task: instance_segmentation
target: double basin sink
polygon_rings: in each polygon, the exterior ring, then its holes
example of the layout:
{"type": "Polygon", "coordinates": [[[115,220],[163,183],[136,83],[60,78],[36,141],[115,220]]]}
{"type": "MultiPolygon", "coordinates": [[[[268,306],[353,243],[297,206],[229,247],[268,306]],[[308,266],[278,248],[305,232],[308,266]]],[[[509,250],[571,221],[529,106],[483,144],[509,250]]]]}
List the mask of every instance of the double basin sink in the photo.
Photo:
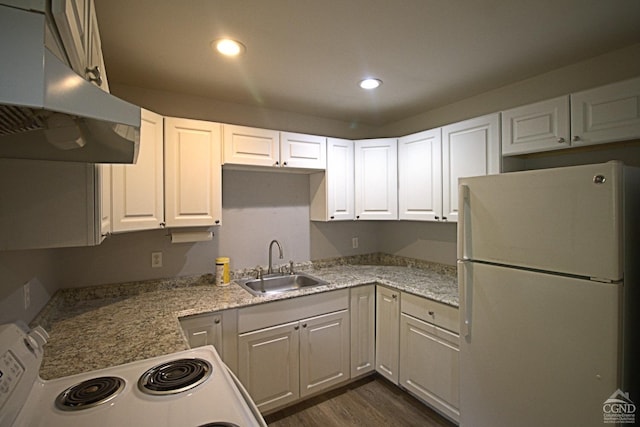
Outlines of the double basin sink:
{"type": "Polygon", "coordinates": [[[243,279],[236,281],[239,285],[253,295],[260,296],[299,290],[301,289],[327,285],[328,283],[310,275],[303,273],[295,273],[293,274],[269,274],[265,275],[261,278],[243,279]]]}

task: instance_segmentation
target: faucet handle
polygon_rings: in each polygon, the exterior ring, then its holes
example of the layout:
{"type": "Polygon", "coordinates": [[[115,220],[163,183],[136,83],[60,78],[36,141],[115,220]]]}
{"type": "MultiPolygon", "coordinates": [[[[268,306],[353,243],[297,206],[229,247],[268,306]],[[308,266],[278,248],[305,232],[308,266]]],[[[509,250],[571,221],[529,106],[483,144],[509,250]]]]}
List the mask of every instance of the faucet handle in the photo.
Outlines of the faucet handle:
{"type": "Polygon", "coordinates": [[[262,279],[263,277],[264,271],[262,267],[261,266],[257,266],[256,269],[256,279],[262,279]]]}
{"type": "Polygon", "coordinates": [[[292,260],[290,260],[289,263],[289,274],[292,275],[294,274],[294,264],[292,260]]]}

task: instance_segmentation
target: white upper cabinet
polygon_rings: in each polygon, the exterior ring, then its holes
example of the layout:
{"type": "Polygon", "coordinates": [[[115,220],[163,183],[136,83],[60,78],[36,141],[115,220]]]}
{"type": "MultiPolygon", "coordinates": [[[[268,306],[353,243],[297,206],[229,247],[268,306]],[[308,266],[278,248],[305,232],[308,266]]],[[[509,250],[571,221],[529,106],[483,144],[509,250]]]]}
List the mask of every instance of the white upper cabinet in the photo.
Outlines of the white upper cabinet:
{"type": "Polygon", "coordinates": [[[441,129],[439,128],[406,136],[398,139],[398,173],[399,187],[398,191],[399,207],[399,219],[412,220],[423,220],[432,221],[439,220],[442,215],[442,167],[441,144],[441,129]]]}
{"type": "Polygon", "coordinates": [[[280,150],[281,166],[286,167],[317,169],[326,169],[326,142],[328,138],[314,135],[286,132],[281,132],[280,137],[280,150]]]}
{"type": "Polygon", "coordinates": [[[482,116],[442,127],[443,197],[443,220],[450,221],[457,221],[458,215],[458,179],[462,177],[480,176],[499,173],[501,158],[500,154],[499,113],[482,116]]]}
{"type": "Polygon", "coordinates": [[[577,93],[571,95],[571,123],[572,145],[578,146],[612,142],[632,139],[640,137],[640,78],[628,80],[577,93]]]}
{"type": "Polygon", "coordinates": [[[507,110],[502,112],[502,154],[506,156],[510,155],[552,150],[563,149],[570,146],[569,112],[570,106],[568,95],[507,110]]]}
{"type": "Polygon", "coordinates": [[[561,149],[635,139],[640,137],[640,77],[585,91],[507,110],[502,113],[502,155],[508,156],[561,149]]]}
{"type": "Polygon", "coordinates": [[[140,142],[140,149],[136,164],[126,165],[122,164],[112,165],[112,201],[113,223],[112,229],[114,233],[120,232],[162,228],[164,224],[164,196],[163,183],[164,173],[163,154],[164,150],[163,125],[163,117],[150,111],[143,109],[141,119],[140,142]]]}
{"type": "Polygon", "coordinates": [[[110,190],[109,177],[109,165],[98,165],[83,163],[11,159],[0,159],[0,250],[28,249],[85,246],[99,245],[110,229],[109,195],[102,192],[110,190]]]}
{"type": "Polygon", "coordinates": [[[326,137],[298,133],[282,132],[272,130],[224,124],[224,164],[235,165],[297,168],[306,169],[326,169],[326,137]]]}
{"type": "Polygon", "coordinates": [[[355,142],[355,207],[356,219],[365,220],[392,220],[398,218],[397,181],[397,140],[390,138],[360,140],[355,142]]]}
{"type": "Polygon", "coordinates": [[[63,43],[65,51],[71,66],[78,74],[105,90],[109,91],[105,70],[95,9],[93,0],[52,0],[51,8],[55,23],[63,43]]]}
{"type": "Polygon", "coordinates": [[[97,173],[99,190],[99,206],[98,210],[100,219],[100,242],[112,232],[112,185],[111,181],[112,177],[112,165],[108,164],[100,164],[95,165],[97,173]]]}
{"type": "Polygon", "coordinates": [[[310,175],[310,220],[317,221],[353,220],[355,216],[354,179],[354,143],[350,140],[327,138],[327,163],[326,172],[315,173],[310,175]]]}
{"type": "Polygon", "coordinates": [[[179,118],[165,118],[165,220],[168,227],[210,226],[220,224],[222,208],[221,183],[221,125],[217,123],[179,118]]]}
{"type": "Polygon", "coordinates": [[[232,164],[256,166],[278,166],[280,157],[280,136],[278,131],[225,124],[223,125],[224,131],[224,164],[232,164]]]}

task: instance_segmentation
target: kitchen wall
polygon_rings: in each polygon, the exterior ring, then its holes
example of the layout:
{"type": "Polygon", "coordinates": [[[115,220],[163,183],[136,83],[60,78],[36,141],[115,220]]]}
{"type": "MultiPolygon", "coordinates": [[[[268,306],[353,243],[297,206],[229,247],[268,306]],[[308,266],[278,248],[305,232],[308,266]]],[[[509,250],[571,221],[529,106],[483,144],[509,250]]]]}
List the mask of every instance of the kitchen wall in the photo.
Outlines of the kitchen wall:
{"type": "Polygon", "coordinates": [[[575,92],[634,77],[640,76],[640,43],[611,52],[511,84],[443,106],[387,125],[379,129],[380,136],[396,136],[436,127],[466,119],[575,92]]]}

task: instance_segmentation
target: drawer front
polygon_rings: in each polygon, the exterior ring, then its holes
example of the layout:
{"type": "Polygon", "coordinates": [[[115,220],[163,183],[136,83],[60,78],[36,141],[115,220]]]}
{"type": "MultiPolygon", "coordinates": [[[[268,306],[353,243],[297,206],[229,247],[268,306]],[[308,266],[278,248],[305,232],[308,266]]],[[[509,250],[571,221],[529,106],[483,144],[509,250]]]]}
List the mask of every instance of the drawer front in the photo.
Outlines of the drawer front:
{"type": "Polygon", "coordinates": [[[239,310],[238,327],[238,332],[242,333],[275,325],[296,321],[301,319],[341,310],[348,309],[349,305],[349,289],[341,289],[341,290],[294,298],[261,304],[245,308],[239,310]]]}
{"type": "Polygon", "coordinates": [[[406,293],[402,293],[401,300],[401,311],[414,317],[433,324],[453,332],[459,333],[459,309],[425,298],[406,293]]]}

